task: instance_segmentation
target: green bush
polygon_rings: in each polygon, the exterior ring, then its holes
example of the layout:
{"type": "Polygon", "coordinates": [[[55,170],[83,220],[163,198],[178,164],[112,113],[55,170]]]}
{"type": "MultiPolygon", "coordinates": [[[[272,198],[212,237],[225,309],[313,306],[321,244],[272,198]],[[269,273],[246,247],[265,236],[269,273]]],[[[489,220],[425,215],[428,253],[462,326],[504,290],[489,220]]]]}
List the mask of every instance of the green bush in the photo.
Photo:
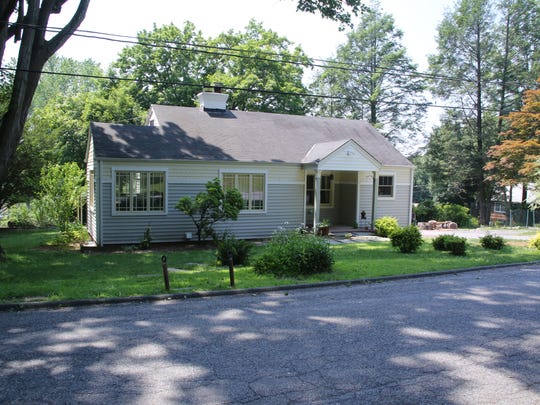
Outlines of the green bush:
{"type": "Polygon", "coordinates": [[[231,253],[233,258],[233,265],[243,265],[248,263],[249,253],[253,246],[249,241],[238,239],[232,234],[224,232],[221,238],[217,242],[217,247],[216,256],[218,261],[223,265],[228,265],[229,261],[229,253],[231,253]]]}
{"type": "Polygon", "coordinates": [[[463,206],[456,204],[435,204],[432,200],[421,202],[414,210],[416,222],[426,222],[430,220],[436,220],[440,222],[447,221],[455,222],[460,228],[474,228],[478,227],[478,220],[469,214],[469,209],[463,206]]]}
{"type": "Polygon", "coordinates": [[[454,222],[461,228],[468,228],[472,226],[472,221],[473,217],[469,213],[469,209],[463,206],[455,204],[444,204],[439,206],[439,217],[436,219],[439,221],[450,221],[454,222]]]}
{"type": "Polygon", "coordinates": [[[452,254],[458,256],[462,256],[466,254],[467,242],[465,238],[458,237],[454,235],[441,235],[432,240],[432,244],[435,250],[444,251],[448,251],[452,254]]]}
{"type": "Polygon", "coordinates": [[[431,200],[427,200],[418,204],[414,209],[415,217],[417,222],[426,222],[432,220],[437,220],[439,217],[439,210],[438,206],[431,200]]]}
{"type": "Polygon", "coordinates": [[[148,226],[145,231],[139,245],[140,249],[145,250],[149,249],[151,246],[152,237],[151,234],[151,228],[148,226]]]}
{"type": "Polygon", "coordinates": [[[481,238],[480,237],[480,242],[482,247],[486,249],[499,250],[500,250],[505,246],[505,242],[503,238],[499,236],[495,236],[488,234],[481,238]]]}
{"type": "Polygon", "coordinates": [[[68,224],[66,229],[62,231],[52,240],[51,244],[57,246],[65,246],[69,245],[73,243],[81,243],[87,241],[89,237],[87,229],[83,225],[75,223],[71,223],[73,224],[68,224]]]}
{"type": "Polygon", "coordinates": [[[377,236],[386,237],[390,237],[392,234],[400,229],[397,218],[386,216],[388,217],[383,217],[376,219],[374,223],[377,236]]]}
{"type": "Polygon", "coordinates": [[[423,242],[421,234],[417,226],[411,225],[406,227],[402,228],[395,232],[390,236],[392,245],[397,248],[403,253],[412,253],[416,252],[423,242]]]}
{"type": "Polygon", "coordinates": [[[326,239],[318,237],[312,234],[303,234],[293,231],[286,231],[282,230],[274,234],[272,238],[261,255],[255,259],[254,266],[254,271],[258,274],[272,274],[278,277],[295,277],[327,272],[331,272],[334,261],[334,256],[329,244],[326,239]]]}
{"type": "Polygon", "coordinates": [[[8,228],[17,228],[22,229],[35,228],[36,224],[35,218],[31,210],[30,206],[24,203],[20,203],[14,205],[9,208],[8,213],[8,228]]]}
{"type": "Polygon", "coordinates": [[[535,248],[539,250],[540,250],[540,233],[537,233],[535,237],[530,240],[529,241],[529,247],[531,248],[535,248]]]}

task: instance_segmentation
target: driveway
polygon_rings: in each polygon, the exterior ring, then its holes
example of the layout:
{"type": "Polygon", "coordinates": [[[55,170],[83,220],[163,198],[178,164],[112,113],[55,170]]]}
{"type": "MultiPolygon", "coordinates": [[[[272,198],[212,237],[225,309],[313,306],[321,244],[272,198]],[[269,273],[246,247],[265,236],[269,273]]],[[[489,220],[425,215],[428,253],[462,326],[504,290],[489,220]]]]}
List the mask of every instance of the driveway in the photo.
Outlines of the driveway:
{"type": "Polygon", "coordinates": [[[534,228],[525,229],[521,229],[483,228],[479,228],[475,229],[457,229],[453,230],[449,229],[431,230],[421,230],[422,236],[428,238],[433,238],[443,234],[450,234],[471,239],[478,239],[488,234],[495,236],[500,236],[508,240],[530,240],[534,235],[531,230],[534,228]]]}
{"type": "Polygon", "coordinates": [[[321,404],[540,404],[540,264],[527,265],[459,274],[354,286],[164,302],[0,313],[0,403],[164,404],[171,403],[194,404],[279,404],[298,403],[321,404]]]}

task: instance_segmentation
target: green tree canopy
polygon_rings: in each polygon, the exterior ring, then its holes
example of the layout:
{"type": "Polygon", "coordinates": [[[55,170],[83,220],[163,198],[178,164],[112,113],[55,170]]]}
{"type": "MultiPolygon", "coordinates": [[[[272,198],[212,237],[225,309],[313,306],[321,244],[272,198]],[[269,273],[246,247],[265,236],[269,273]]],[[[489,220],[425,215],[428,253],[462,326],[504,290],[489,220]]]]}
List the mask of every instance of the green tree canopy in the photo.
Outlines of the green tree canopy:
{"type": "Polygon", "coordinates": [[[181,198],[176,205],[176,209],[189,216],[196,227],[198,242],[209,237],[216,239],[214,228],[215,223],[231,219],[236,220],[243,205],[243,199],[241,193],[236,189],[223,190],[220,182],[217,178],[206,183],[206,192],[201,192],[196,195],[194,199],[188,196],[181,198]]]}
{"type": "Polygon", "coordinates": [[[261,23],[251,20],[243,32],[230,31],[220,35],[209,44],[224,50],[212,60],[215,72],[208,77],[208,81],[222,83],[224,87],[230,89],[229,108],[234,109],[295,114],[305,114],[303,98],[298,94],[307,93],[302,81],[304,66],[310,61],[300,47],[296,46],[284,37],[279,36],[276,32],[264,29],[261,23]]]}
{"type": "Polygon", "coordinates": [[[206,67],[208,63],[204,47],[207,42],[192,22],[185,22],[183,27],[179,28],[172,24],[159,27],[155,25],[151,31],[144,30],[138,33],[138,44],[126,47],[121,51],[117,60],[113,65],[113,71],[117,76],[136,80],[130,84],[130,92],[142,108],[147,109],[151,103],[184,106],[195,106],[195,95],[201,90],[200,84],[205,82],[207,74],[206,67]]]}

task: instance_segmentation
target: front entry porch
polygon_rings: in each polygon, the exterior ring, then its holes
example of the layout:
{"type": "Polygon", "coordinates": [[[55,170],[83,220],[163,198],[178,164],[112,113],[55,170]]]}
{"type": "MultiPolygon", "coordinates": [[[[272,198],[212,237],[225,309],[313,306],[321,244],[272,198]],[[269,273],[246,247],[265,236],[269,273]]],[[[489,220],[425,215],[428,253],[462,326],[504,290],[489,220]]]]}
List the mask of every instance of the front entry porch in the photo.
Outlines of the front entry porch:
{"type": "Polygon", "coordinates": [[[305,224],[309,227],[313,227],[323,223],[329,223],[331,227],[331,232],[335,233],[338,229],[342,234],[371,230],[373,226],[375,207],[375,201],[373,197],[376,190],[377,172],[325,170],[323,171],[306,171],[306,187],[305,224]]]}

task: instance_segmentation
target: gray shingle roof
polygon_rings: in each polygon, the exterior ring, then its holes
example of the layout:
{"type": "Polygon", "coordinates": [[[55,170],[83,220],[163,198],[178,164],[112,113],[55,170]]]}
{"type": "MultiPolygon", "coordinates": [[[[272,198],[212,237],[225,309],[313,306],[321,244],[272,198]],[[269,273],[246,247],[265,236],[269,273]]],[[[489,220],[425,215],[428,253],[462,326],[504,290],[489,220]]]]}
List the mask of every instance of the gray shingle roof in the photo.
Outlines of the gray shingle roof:
{"type": "Polygon", "coordinates": [[[230,161],[253,162],[268,162],[305,163],[315,144],[340,145],[351,139],[355,141],[382,165],[412,166],[412,164],[369,124],[363,121],[255,112],[233,111],[205,111],[195,108],[152,105],[152,110],[160,127],[97,123],[92,123],[90,132],[93,139],[96,158],[115,158],[230,161]]]}

